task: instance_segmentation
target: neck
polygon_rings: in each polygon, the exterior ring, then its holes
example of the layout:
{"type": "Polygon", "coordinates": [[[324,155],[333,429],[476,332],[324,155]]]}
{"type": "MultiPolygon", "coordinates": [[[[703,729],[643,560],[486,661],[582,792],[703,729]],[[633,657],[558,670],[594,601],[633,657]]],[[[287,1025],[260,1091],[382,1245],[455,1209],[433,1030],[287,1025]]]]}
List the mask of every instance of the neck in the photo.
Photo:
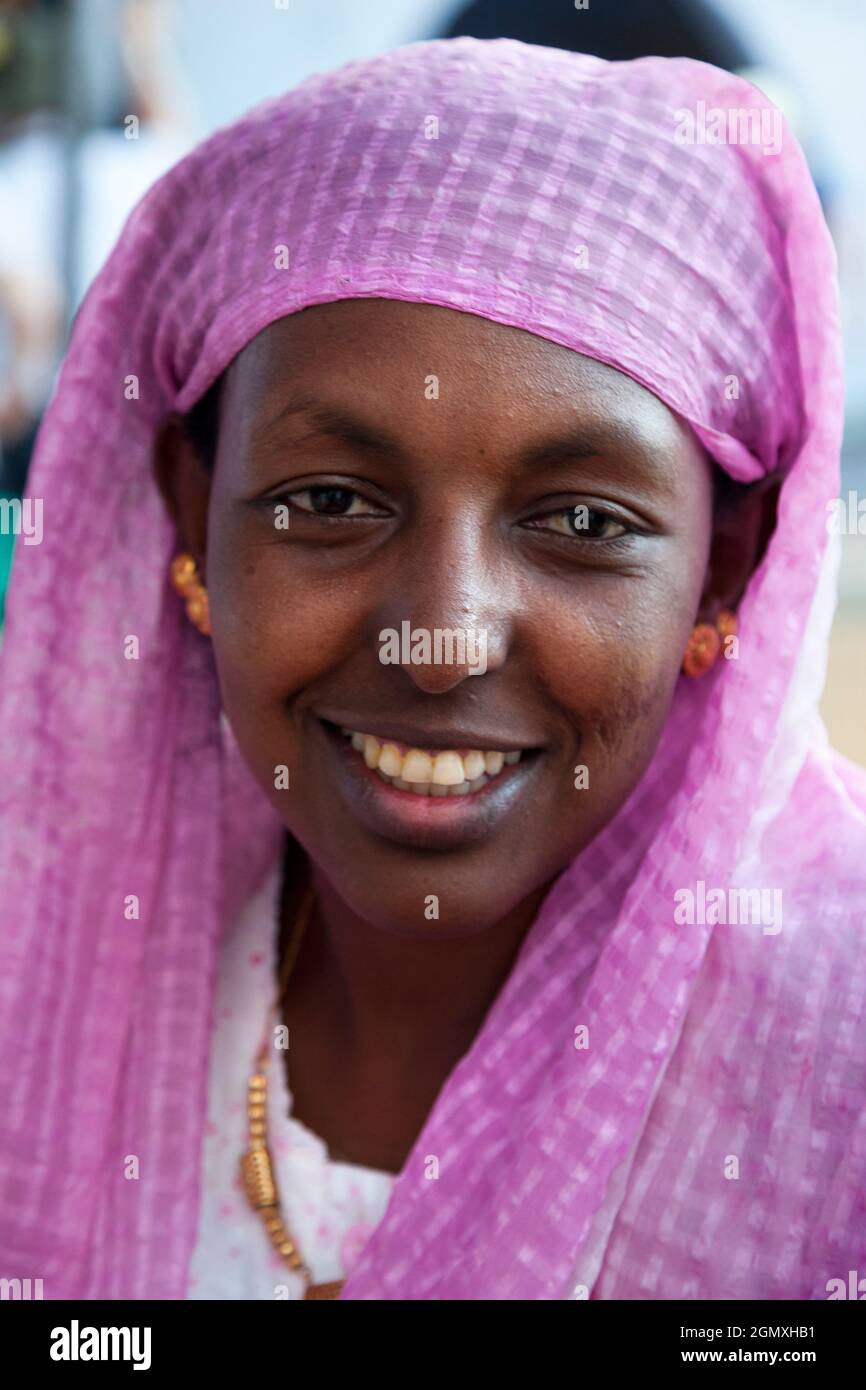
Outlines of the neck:
{"type": "MultiPolygon", "coordinates": [[[[431,1050],[453,1065],[471,1044],[509,974],[524,939],[550,886],[543,884],[490,929],[464,937],[414,940],[377,927],[351,910],[319,868],[312,865],[315,898],[305,937],[292,973],[290,988],[299,1009],[315,1009],[320,1022],[328,1018],[335,1042],[360,1065],[386,1059],[411,1069],[422,1055],[430,1062],[431,1050]]],[[[293,921],[298,896],[284,907],[284,927],[293,921]]]]}

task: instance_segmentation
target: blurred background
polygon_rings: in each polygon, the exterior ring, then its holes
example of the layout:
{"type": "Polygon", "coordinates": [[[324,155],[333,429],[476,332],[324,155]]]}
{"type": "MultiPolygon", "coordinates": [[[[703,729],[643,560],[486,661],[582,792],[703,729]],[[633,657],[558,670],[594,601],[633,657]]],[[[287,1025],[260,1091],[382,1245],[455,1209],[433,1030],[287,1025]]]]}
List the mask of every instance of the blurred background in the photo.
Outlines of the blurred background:
{"type": "MultiPolygon", "coordinates": [[[[863,503],[862,532],[844,535],[839,601],[823,708],[835,746],[866,765],[866,129],[866,3],[862,0],[722,0],[469,0],[66,0],[0,0],[0,499],[21,497],[38,423],[51,394],[73,316],[84,292],[114,244],[129,212],[151,183],[201,139],[261,100],[296,84],[310,74],[414,40],[448,35],[507,36],[618,59],[654,54],[694,57],[749,76],[783,109],[808,156],[838,251],[846,353],[847,395],[842,497],[863,503]]],[[[0,617],[15,536],[0,526],[0,617]]]]}

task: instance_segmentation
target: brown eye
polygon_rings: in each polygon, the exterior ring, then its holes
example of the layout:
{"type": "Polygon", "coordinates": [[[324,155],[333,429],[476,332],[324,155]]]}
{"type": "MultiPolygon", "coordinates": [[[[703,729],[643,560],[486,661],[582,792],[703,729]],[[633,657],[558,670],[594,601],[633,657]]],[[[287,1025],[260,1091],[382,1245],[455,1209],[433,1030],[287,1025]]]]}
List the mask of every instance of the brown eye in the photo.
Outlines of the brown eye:
{"type": "Polygon", "coordinates": [[[603,541],[617,539],[629,533],[629,528],[610,513],[581,504],[569,508],[565,508],[537,519],[531,523],[534,527],[572,538],[603,541]]]}
{"type": "Polygon", "coordinates": [[[297,492],[284,494],[288,501],[299,510],[313,515],[329,517],[351,517],[365,515],[382,515],[381,511],[375,507],[354,490],[340,485],[324,484],[303,489],[297,492]]]}
{"type": "Polygon", "coordinates": [[[313,510],[320,514],[337,515],[342,515],[349,511],[354,495],[349,489],[338,487],[324,487],[309,488],[309,496],[313,510]]]}

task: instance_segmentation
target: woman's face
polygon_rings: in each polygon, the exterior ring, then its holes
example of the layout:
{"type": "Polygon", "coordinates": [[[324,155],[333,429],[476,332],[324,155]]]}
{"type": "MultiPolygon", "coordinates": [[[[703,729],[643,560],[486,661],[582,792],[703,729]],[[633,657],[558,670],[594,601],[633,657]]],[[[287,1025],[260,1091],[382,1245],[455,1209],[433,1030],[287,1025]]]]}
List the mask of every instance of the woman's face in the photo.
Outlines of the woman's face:
{"type": "Polygon", "coordinates": [[[523,331],[443,308],[384,300],[355,300],[319,306],[271,324],[234,359],[224,382],[217,457],[210,490],[203,470],[183,503],[188,541],[198,508],[213,641],[224,708],[248,764],[286,824],[352,910],[386,930],[417,937],[481,933],[559,873],[611,818],[637,784],[657,745],[705,586],[712,535],[712,468],[688,429],[654,395],[614,369],[523,331]],[[370,768],[342,729],[398,745],[385,761],[392,771],[455,777],[479,772],[478,754],[520,753],[477,789],[461,794],[404,791],[370,768]],[[438,919],[424,908],[437,896],[438,919]]]}

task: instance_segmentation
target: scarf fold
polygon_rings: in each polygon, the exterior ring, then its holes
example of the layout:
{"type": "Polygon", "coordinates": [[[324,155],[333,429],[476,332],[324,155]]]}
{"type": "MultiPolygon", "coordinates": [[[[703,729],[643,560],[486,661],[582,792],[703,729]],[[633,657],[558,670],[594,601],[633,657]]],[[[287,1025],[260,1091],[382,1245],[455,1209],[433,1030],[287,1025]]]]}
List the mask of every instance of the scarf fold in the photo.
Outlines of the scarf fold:
{"type": "Polygon", "coordinates": [[[342,1296],[355,1299],[822,1298],[829,1280],[866,1263],[866,965],[866,779],[830,754],[817,712],[834,601],[836,555],[824,519],[839,486],[842,383],[833,249],[802,154],[780,116],[755,87],[699,62],[648,58],[619,64],[509,40],[420,42],[309,80],[214,134],[158,181],[137,206],[82,305],[38,440],[27,493],[44,501],[44,542],[16,550],[0,676],[0,1030],[0,1276],[43,1278],[45,1297],[182,1298],[195,1234],[217,951],[227,923],[273,864],[284,832],[222,725],[212,651],[187,621],[167,576],[176,541],[150,473],[154,431],[167,410],[186,411],[262,327],[304,307],[345,298],[384,297],[441,305],[527,330],[610,364],[644,384],[689,423],[719,465],[741,482],[784,472],[777,528],[740,608],[740,655],[698,683],[680,682],[656,757],[625,807],[553,886],[474,1044],[446,1081],[342,1296]],[[782,890],[782,929],[674,920],[675,893],[704,885],[782,890]],[[698,105],[779,118],[780,145],[680,142],[675,131],[698,105]]]}

